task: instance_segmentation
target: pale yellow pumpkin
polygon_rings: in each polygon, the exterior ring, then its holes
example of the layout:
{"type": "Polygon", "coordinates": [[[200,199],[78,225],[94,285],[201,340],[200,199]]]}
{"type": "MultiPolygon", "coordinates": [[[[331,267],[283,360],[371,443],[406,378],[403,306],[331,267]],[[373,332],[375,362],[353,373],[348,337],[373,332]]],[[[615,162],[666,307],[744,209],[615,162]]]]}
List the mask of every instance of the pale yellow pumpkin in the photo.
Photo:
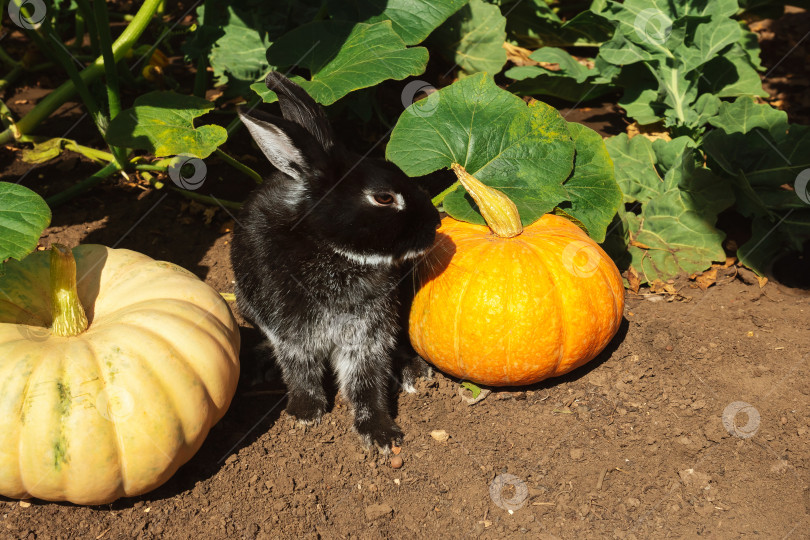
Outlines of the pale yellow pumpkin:
{"type": "Polygon", "coordinates": [[[239,371],[239,330],[228,306],[217,292],[183,268],[128,250],[86,244],[72,250],[76,260],[72,277],[70,250],[64,248],[61,259],[54,258],[53,268],[61,268],[59,275],[51,276],[51,252],[37,252],[20,262],[8,261],[0,278],[0,494],[15,498],[35,497],[52,501],[69,501],[80,504],[99,504],[144,493],[161,485],[200,448],[211,427],[224,415],[235,392],[239,371]],[[84,307],[89,325],[77,335],[66,335],[82,329],[81,316],[68,298],[77,281],[78,298],[84,307]]]}

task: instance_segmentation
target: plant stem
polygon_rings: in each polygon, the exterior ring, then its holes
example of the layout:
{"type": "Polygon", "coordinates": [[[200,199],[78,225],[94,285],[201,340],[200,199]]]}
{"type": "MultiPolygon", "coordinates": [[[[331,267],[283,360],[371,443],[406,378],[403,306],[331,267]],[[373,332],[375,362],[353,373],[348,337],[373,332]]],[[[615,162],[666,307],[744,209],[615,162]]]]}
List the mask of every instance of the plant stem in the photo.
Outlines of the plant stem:
{"type": "Polygon", "coordinates": [[[151,164],[136,164],[133,168],[137,171],[141,171],[166,172],[167,170],[167,166],[162,166],[151,164]]]}
{"type": "MultiPolygon", "coordinates": [[[[95,56],[99,55],[101,50],[99,46],[99,42],[97,38],[98,33],[97,26],[97,22],[94,18],[88,0],[77,0],[77,3],[83,19],[84,19],[87,26],[87,31],[89,35],[91,50],[95,56]]],[[[79,44],[83,41],[83,36],[76,35],[76,37],[79,44]]],[[[98,4],[99,2],[93,2],[98,4]]]]}
{"type": "Polygon", "coordinates": [[[54,335],[64,337],[75,336],[85,331],[88,326],[88,321],[78,295],[76,280],[76,262],[71,249],[59,244],[53,244],[51,248],[50,269],[50,281],[51,303],[53,320],[51,330],[54,335]]]}
{"type": "MultiPolygon", "coordinates": [[[[114,161],[114,157],[111,153],[101,150],[81,145],[73,140],[63,138],[64,144],[64,149],[82,154],[92,160],[106,163],[114,161]]],[[[17,140],[20,142],[27,142],[35,144],[45,142],[52,139],[45,137],[23,135],[17,140]]]]}
{"type": "Polygon", "coordinates": [[[221,199],[210,196],[199,194],[195,192],[178,188],[171,185],[171,189],[187,197],[187,198],[212,205],[220,205],[224,207],[237,210],[241,208],[242,203],[221,199]]]}
{"type": "Polygon", "coordinates": [[[252,179],[258,184],[262,183],[263,179],[259,174],[249,167],[243,164],[220,149],[218,147],[215,151],[216,155],[222,159],[226,163],[243,173],[252,179]]]}
{"type": "Polygon", "coordinates": [[[9,86],[15,82],[24,69],[22,65],[17,65],[0,80],[0,92],[4,90],[9,86]]]}
{"type": "MultiPolygon", "coordinates": [[[[120,91],[117,70],[117,64],[113,51],[113,46],[109,26],[109,20],[107,14],[106,3],[96,0],[94,4],[95,12],[95,25],[98,31],[99,42],[104,62],[109,111],[110,122],[117,116],[121,109],[120,98],[120,91]]],[[[118,165],[122,168],[126,165],[127,149],[116,147],[111,145],[110,148],[118,165]]]]}
{"type": "MultiPolygon", "coordinates": [[[[44,52],[49,53],[53,61],[64,68],[77,90],[81,99],[100,132],[104,136],[104,127],[101,122],[102,114],[98,105],[90,93],[88,86],[82,78],[69,52],[63,46],[56,33],[46,17],[42,27],[47,35],[56,43],[53,47],[43,41],[37,43],[44,52]]],[[[38,35],[35,31],[31,31],[31,35],[38,35]]]]}
{"type": "Polygon", "coordinates": [[[488,226],[496,236],[503,238],[511,238],[519,235],[523,232],[523,228],[517,207],[504,193],[494,188],[487,186],[471,175],[459,164],[453,163],[451,167],[462,185],[475,201],[488,226]]]}
{"type": "Polygon", "coordinates": [[[458,180],[457,181],[437,195],[431,201],[434,206],[438,206],[442,204],[447,195],[454,191],[460,183],[458,180]]]}
{"type": "MultiPolygon", "coordinates": [[[[21,133],[29,133],[76,92],[76,88],[72,81],[64,83],[38,103],[17,125],[21,133]]],[[[161,0],[145,0],[141,6],[132,21],[113,44],[113,52],[116,61],[120,60],[133,45],[144,31],[161,0]]],[[[97,58],[93,63],[81,72],[81,78],[86,84],[99,78],[104,70],[104,63],[102,58],[97,58]]],[[[8,129],[0,133],[0,145],[5,144],[15,139],[14,133],[8,129]]]]}
{"type": "Polygon", "coordinates": [[[9,55],[5,51],[1,46],[0,48],[0,62],[6,64],[9,68],[13,68],[17,66],[23,63],[15,60],[9,55]]]}
{"type": "Polygon", "coordinates": [[[207,84],[207,73],[206,71],[208,63],[207,57],[201,56],[197,61],[194,82],[193,94],[198,97],[204,97],[207,84]]]}
{"type": "Polygon", "coordinates": [[[115,162],[111,162],[101,169],[89,177],[75,184],[69,188],[46,199],[46,202],[52,209],[68,201],[74,197],[96,185],[104,179],[116,172],[120,169],[115,162]]]}

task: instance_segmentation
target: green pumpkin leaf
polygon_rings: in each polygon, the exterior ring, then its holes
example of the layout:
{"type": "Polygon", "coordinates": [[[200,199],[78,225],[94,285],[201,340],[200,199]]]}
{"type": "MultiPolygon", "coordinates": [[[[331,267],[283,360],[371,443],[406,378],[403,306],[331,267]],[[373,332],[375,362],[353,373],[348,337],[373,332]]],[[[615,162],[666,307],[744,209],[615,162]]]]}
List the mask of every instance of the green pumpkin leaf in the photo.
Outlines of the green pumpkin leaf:
{"type": "Polygon", "coordinates": [[[214,107],[213,103],[201,98],[163,91],[156,91],[139,96],[134,103],[134,107],[123,111],[112,120],[106,134],[107,142],[112,145],[146,150],[158,157],[187,154],[202,158],[207,157],[227,140],[227,131],[223,127],[216,125],[208,125],[195,128],[193,123],[194,119],[204,114],[214,107]]]}
{"type": "Polygon", "coordinates": [[[755,128],[759,128],[769,131],[775,128],[779,129],[786,128],[788,122],[787,113],[774,108],[766,104],[757,104],[752,97],[741,97],[732,103],[724,102],[720,105],[718,115],[710,120],[710,124],[723,130],[726,134],[739,133],[745,134],[755,128]]]}
{"type": "Polygon", "coordinates": [[[563,210],[581,222],[591,237],[597,242],[604,242],[606,230],[622,201],[622,194],[614,177],[613,164],[601,136],[596,132],[583,125],[575,123],[568,123],[568,129],[576,146],[576,151],[573,171],[564,185],[569,203],[562,206],[563,210]]]}
{"type": "Polygon", "coordinates": [[[0,264],[7,259],[11,258],[20,260],[34,249],[44,229],[49,225],[51,218],[51,210],[41,197],[31,190],[21,185],[5,182],[0,182],[0,264]]]}
{"type": "MultiPolygon", "coordinates": [[[[573,168],[575,145],[569,134],[567,124],[553,107],[538,101],[529,106],[516,96],[497,87],[490,76],[478,74],[458,81],[411,105],[400,117],[392,133],[386,152],[387,158],[396,164],[409,176],[420,176],[459,163],[480,181],[507,194],[517,206],[524,226],[532,223],[566,199],[567,193],[563,184],[569,177],[573,168]]],[[[444,199],[444,209],[456,219],[485,224],[471,198],[460,186],[444,199]]]]}
{"type": "MultiPolygon", "coordinates": [[[[324,105],[330,105],[351,92],[376,85],[387,79],[400,80],[423,73],[428,59],[428,50],[422,47],[407,48],[404,41],[393,29],[391,21],[387,20],[372,24],[352,23],[347,21],[330,20],[314,22],[301,26],[279,38],[267,51],[268,62],[273,69],[281,70],[296,65],[304,67],[312,73],[309,80],[299,77],[291,78],[308,92],[316,101],[324,105]]],[[[274,93],[265,87],[264,82],[260,81],[250,86],[267,104],[277,99],[274,93]]]]}
{"type": "Polygon", "coordinates": [[[753,270],[762,277],[768,268],[778,256],[784,252],[786,248],[801,252],[804,243],[810,236],[810,210],[806,206],[802,209],[792,211],[788,214],[771,217],[760,215],[754,218],[752,224],[752,235],[750,239],[738,248],[737,256],[742,263],[753,270]]]}
{"type": "Polygon", "coordinates": [[[322,3],[317,0],[275,0],[271,4],[264,0],[209,0],[197,7],[198,25],[191,38],[183,44],[183,49],[189,62],[205,58],[213,70],[217,85],[228,84],[230,89],[236,88],[243,91],[266,72],[268,67],[265,53],[271,42],[288,30],[312,20],[322,3]]]}
{"type": "Polygon", "coordinates": [[[385,20],[390,20],[394,30],[404,41],[406,45],[415,45],[425,40],[429,34],[453,14],[465,5],[470,0],[327,0],[328,10],[332,18],[368,23],[373,23],[385,20]]]}
{"type": "Polygon", "coordinates": [[[640,135],[628,141],[627,135],[623,134],[607,140],[607,146],[615,165],[616,179],[625,195],[625,202],[637,202],[633,209],[639,213],[620,211],[625,230],[629,233],[629,249],[633,265],[639,272],[644,281],[664,280],[682,273],[689,274],[705,270],[715,261],[725,260],[722,244],[725,235],[714,227],[718,213],[733,203],[734,197],[728,184],[703,166],[694,148],[694,142],[685,136],[670,141],[659,140],[654,142],[640,135]]]}
{"type": "Polygon", "coordinates": [[[698,139],[703,135],[707,121],[717,112],[718,98],[746,95],[765,96],[757,70],[759,66],[758,45],[733,17],[737,12],[737,0],[721,0],[714,2],[691,2],[684,0],[627,0],[621,3],[613,1],[593,7],[600,15],[616,24],[616,30],[611,40],[601,46],[595,64],[601,76],[593,78],[594,82],[615,84],[625,89],[620,104],[634,120],[643,125],[663,120],[675,135],[684,133],[698,139]],[[605,66],[613,66],[610,72],[605,66]]]}
{"type": "Polygon", "coordinates": [[[468,4],[448,19],[435,35],[440,54],[460,69],[462,75],[468,75],[480,72],[486,72],[493,74],[500,72],[507,59],[506,52],[503,47],[506,37],[506,18],[502,15],[498,6],[487,3],[482,0],[470,0],[468,4]]]}
{"type": "Polygon", "coordinates": [[[593,11],[586,10],[563,22],[546,0],[493,0],[507,16],[507,31],[511,38],[530,48],[538,48],[544,46],[593,46],[608,40],[613,32],[614,27],[605,19],[593,11]]]}

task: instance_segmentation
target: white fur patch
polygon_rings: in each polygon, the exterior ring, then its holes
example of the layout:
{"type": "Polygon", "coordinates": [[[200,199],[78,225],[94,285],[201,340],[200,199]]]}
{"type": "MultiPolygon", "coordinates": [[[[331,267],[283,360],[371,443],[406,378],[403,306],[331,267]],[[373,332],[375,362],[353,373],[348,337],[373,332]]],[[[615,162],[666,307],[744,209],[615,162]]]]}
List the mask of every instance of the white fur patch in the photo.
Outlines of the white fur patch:
{"type": "Polygon", "coordinates": [[[345,257],[351,261],[360,264],[372,266],[390,266],[394,264],[394,259],[391,255],[368,254],[363,254],[332,246],[333,251],[345,257]]]}
{"type": "Polygon", "coordinates": [[[401,260],[411,260],[419,257],[423,255],[427,252],[427,248],[422,250],[413,250],[408,252],[404,255],[402,256],[401,260]]]}

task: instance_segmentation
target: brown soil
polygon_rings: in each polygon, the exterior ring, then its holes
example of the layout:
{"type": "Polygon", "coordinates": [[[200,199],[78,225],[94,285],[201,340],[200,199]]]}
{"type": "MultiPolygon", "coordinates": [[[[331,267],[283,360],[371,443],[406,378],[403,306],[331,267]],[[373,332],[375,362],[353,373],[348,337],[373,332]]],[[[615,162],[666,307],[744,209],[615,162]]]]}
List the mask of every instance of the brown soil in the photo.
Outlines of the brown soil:
{"type": "MultiPolygon", "coordinates": [[[[406,433],[400,470],[390,467],[390,458],[362,449],[345,402],[340,397],[319,426],[301,429],[284,412],[284,390],[280,384],[251,385],[251,350],[259,335],[243,320],[243,378],[232,406],[196,456],[165,485],[149,495],[97,508],[0,498],[0,538],[370,538],[398,536],[464,538],[667,538],[716,537],[807,538],[810,527],[810,387],[810,321],[806,294],[769,282],[763,289],[734,267],[719,271],[717,284],[703,292],[685,278],[671,284],[676,293],[628,293],[625,324],[603,355],[574,373],[527,388],[498,390],[471,406],[459,394],[459,382],[439,374],[418,384],[418,393],[397,395],[397,420],[406,433]],[[430,436],[435,430],[445,430],[447,441],[430,436]]],[[[121,180],[99,186],[58,209],[41,243],[98,243],[135,250],[188,267],[218,291],[233,292],[228,250],[233,217],[225,210],[192,204],[179,196],[121,180]]],[[[53,194],[98,169],[82,159],[66,156],[32,170],[23,183],[43,194],[53,194]]],[[[807,123],[807,105],[793,75],[795,63],[785,62],[773,74],[791,82],[770,90],[796,121],[807,123]]],[[[209,160],[208,192],[240,201],[251,184],[214,160],[209,160]]],[[[614,105],[605,102],[575,109],[569,118],[611,134],[624,128],[614,105]]],[[[792,36],[779,45],[763,46],[770,67],[800,39],[793,23],[765,21],[761,34],[772,28],[792,36]]],[[[21,162],[18,149],[0,149],[0,179],[15,181],[32,167],[21,162]]],[[[60,134],[77,120],[80,107],[69,103],[40,132],[60,134]]],[[[18,113],[47,93],[34,85],[19,89],[5,102],[18,113]]],[[[71,134],[85,144],[100,146],[87,119],[71,134]]],[[[247,141],[236,137],[227,150],[238,157],[247,141]]]]}

